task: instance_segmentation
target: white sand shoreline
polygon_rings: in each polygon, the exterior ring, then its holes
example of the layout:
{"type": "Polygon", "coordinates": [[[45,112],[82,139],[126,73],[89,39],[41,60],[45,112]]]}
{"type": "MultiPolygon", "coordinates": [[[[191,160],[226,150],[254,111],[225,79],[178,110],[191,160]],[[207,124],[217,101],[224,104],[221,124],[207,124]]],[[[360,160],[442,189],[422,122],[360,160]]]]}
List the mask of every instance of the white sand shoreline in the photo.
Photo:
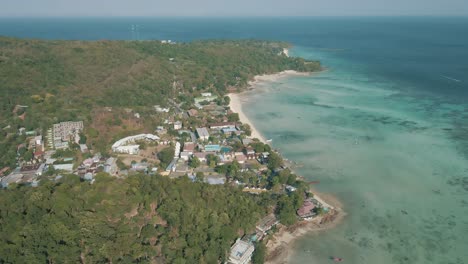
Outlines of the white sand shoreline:
{"type": "MultiPolygon", "coordinates": [[[[231,93],[227,95],[230,99],[230,103],[229,106],[232,111],[239,114],[239,118],[241,122],[249,125],[252,132],[250,138],[258,138],[262,142],[267,144],[267,139],[262,135],[251,121],[245,114],[242,109],[243,105],[243,98],[245,92],[240,93],[231,93]]],[[[253,81],[249,81],[248,88],[254,90],[256,85],[260,83],[269,82],[274,82],[280,79],[293,76],[307,76],[311,74],[311,73],[298,72],[293,70],[288,70],[273,74],[259,75],[255,76],[253,81]]]]}
{"type": "MultiPolygon", "coordinates": [[[[302,221],[292,227],[288,228],[283,226],[268,242],[267,247],[267,259],[266,263],[288,263],[289,257],[289,252],[293,249],[294,243],[298,238],[311,233],[332,228],[340,223],[346,214],[342,209],[341,203],[333,196],[325,194],[318,195],[314,189],[315,198],[321,202],[326,207],[333,208],[336,213],[333,217],[333,220],[327,223],[321,224],[321,217],[311,221],[302,221]],[[324,197],[324,199],[319,198],[324,197]]],[[[266,139],[258,130],[248,117],[244,113],[242,108],[247,96],[244,91],[243,93],[232,93],[228,94],[230,101],[229,107],[234,112],[239,114],[239,118],[241,122],[249,125],[252,131],[251,138],[257,138],[264,143],[267,143],[266,139]]],[[[313,73],[306,73],[289,70],[273,74],[255,76],[253,81],[249,81],[249,90],[255,90],[256,86],[262,83],[275,82],[282,78],[294,76],[307,76],[313,73]]],[[[286,48],[285,55],[288,56],[286,48]]]]}

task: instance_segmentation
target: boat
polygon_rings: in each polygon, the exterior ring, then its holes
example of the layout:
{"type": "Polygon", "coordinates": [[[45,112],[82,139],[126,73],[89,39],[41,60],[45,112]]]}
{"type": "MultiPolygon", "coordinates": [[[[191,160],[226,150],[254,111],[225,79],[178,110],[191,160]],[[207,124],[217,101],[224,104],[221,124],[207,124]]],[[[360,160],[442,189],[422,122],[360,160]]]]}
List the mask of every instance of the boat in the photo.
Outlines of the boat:
{"type": "Polygon", "coordinates": [[[272,142],[272,139],[267,139],[266,142],[272,142]]]}
{"type": "Polygon", "coordinates": [[[331,257],[333,261],[338,262],[342,262],[343,260],[343,258],[335,257],[331,257]]]}

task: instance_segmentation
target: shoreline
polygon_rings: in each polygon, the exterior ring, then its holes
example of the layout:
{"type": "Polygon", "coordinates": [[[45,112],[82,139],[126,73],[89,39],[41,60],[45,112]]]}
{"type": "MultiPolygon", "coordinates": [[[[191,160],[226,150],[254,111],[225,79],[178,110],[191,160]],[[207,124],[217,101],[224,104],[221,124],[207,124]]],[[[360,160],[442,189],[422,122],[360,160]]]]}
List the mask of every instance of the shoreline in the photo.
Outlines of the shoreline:
{"type": "Polygon", "coordinates": [[[295,243],[301,238],[307,235],[317,234],[324,231],[337,227],[343,221],[347,214],[343,211],[341,202],[336,198],[330,195],[320,194],[313,190],[314,198],[321,201],[326,200],[328,204],[334,208],[328,213],[310,220],[303,220],[299,221],[294,225],[289,227],[281,226],[277,232],[271,235],[266,244],[266,252],[265,263],[272,264],[285,264],[289,263],[290,257],[293,255],[289,254],[294,251],[295,243]],[[328,221],[321,222],[322,220],[330,220],[328,221]]]}
{"type": "Polygon", "coordinates": [[[250,127],[252,132],[250,138],[258,138],[262,143],[268,144],[267,139],[262,135],[251,121],[245,114],[242,109],[243,107],[243,100],[246,96],[245,93],[252,90],[255,90],[255,86],[260,83],[269,82],[274,82],[280,79],[293,76],[308,76],[312,73],[306,72],[299,72],[292,70],[286,70],[281,72],[273,74],[269,74],[261,75],[254,76],[253,80],[248,82],[248,86],[246,90],[240,93],[230,93],[226,95],[230,98],[229,108],[230,106],[231,111],[238,114],[241,123],[248,124],[250,127]]]}
{"type": "MultiPolygon", "coordinates": [[[[334,196],[327,194],[321,194],[311,188],[310,191],[314,194],[314,198],[321,202],[324,206],[333,209],[328,213],[308,221],[304,220],[298,221],[295,225],[288,227],[280,225],[279,230],[268,239],[266,245],[267,246],[265,263],[276,264],[288,263],[290,255],[289,252],[293,251],[295,242],[300,238],[304,236],[315,232],[324,231],[335,227],[340,224],[346,215],[346,211],[343,211],[341,202],[334,196]],[[325,223],[321,222],[325,219],[325,223]]],[[[240,121],[241,122],[250,126],[252,132],[250,138],[257,138],[262,142],[268,144],[266,139],[255,126],[251,120],[247,117],[243,111],[243,104],[247,98],[246,92],[254,90],[259,83],[275,82],[283,78],[294,76],[308,76],[316,72],[299,72],[291,70],[287,70],[275,74],[257,75],[248,84],[248,89],[240,93],[230,93],[227,95],[230,99],[229,107],[233,112],[238,113],[240,121]]],[[[284,55],[288,55],[286,50],[284,55]]]]}

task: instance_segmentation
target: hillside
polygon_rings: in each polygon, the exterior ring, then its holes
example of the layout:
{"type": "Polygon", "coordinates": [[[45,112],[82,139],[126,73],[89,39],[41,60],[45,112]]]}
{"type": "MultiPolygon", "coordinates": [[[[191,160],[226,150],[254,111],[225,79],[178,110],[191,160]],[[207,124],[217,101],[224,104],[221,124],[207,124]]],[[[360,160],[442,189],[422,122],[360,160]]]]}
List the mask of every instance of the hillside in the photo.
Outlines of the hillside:
{"type": "Polygon", "coordinates": [[[4,150],[0,156],[0,166],[13,166],[17,143],[25,141],[16,135],[19,128],[24,127],[26,131],[35,130],[39,133],[43,133],[54,123],[71,120],[84,120],[88,133],[95,135],[94,140],[95,148],[103,150],[118,134],[128,134],[128,130],[153,130],[157,122],[148,117],[143,121],[136,123],[128,118],[128,108],[142,112],[149,112],[154,105],[167,106],[171,98],[178,102],[193,102],[193,98],[203,91],[223,96],[229,88],[242,89],[254,75],[276,72],[289,69],[300,71],[312,71],[320,69],[319,62],[308,62],[300,58],[290,58],[280,54],[287,44],[252,40],[238,41],[205,41],[176,44],[164,44],[159,41],[53,41],[19,39],[0,37],[0,94],[0,127],[4,129],[0,133],[0,149],[4,150]],[[104,108],[112,107],[113,114],[102,112],[104,108]],[[104,123],[109,128],[102,128],[104,123]]]}
{"type": "Polygon", "coordinates": [[[214,186],[198,183],[192,183],[187,177],[172,181],[168,177],[137,175],[121,181],[104,175],[96,176],[96,182],[92,185],[86,182],[81,182],[78,176],[69,175],[56,182],[45,182],[37,188],[23,187],[13,187],[0,191],[0,244],[0,263],[215,263],[226,258],[227,250],[238,235],[255,228],[255,222],[265,213],[264,209],[271,199],[251,196],[229,186],[214,186]]]}

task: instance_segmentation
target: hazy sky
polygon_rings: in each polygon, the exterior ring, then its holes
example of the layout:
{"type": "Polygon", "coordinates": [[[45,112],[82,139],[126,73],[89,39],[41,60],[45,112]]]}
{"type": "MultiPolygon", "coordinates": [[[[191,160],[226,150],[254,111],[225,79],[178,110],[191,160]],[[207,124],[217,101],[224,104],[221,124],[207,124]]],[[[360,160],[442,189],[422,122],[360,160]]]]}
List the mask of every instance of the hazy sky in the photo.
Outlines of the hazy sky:
{"type": "Polygon", "coordinates": [[[27,0],[0,0],[0,16],[331,16],[354,15],[369,15],[373,16],[386,15],[468,15],[468,0],[163,0],[27,0]]]}

